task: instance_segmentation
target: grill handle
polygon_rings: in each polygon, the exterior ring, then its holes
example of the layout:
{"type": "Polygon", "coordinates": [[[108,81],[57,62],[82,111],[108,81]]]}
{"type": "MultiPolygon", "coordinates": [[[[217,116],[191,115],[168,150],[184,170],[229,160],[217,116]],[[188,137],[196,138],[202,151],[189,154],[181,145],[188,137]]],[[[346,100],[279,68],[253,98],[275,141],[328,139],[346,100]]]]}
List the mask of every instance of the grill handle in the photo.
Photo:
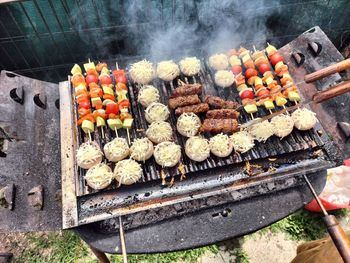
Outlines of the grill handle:
{"type": "Polygon", "coordinates": [[[337,63],[321,69],[312,73],[305,75],[304,79],[306,83],[314,82],[315,81],[336,73],[338,73],[347,69],[350,68],[350,58],[349,58],[337,63]]]}
{"type": "Polygon", "coordinates": [[[350,80],[349,80],[323,91],[320,91],[314,94],[312,98],[313,102],[318,103],[320,103],[330,99],[341,95],[346,93],[350,91],[350,80]]]}
{"type": "Polygon", "coordinates": [[[346,234],[339,224],[334,215],[326,215],[323,219],[324,222],[327,227],[327,231],[328,231],[336,247],[339,252],[345,263],[350,263],[350,242],[346,235],[346,234]]]}

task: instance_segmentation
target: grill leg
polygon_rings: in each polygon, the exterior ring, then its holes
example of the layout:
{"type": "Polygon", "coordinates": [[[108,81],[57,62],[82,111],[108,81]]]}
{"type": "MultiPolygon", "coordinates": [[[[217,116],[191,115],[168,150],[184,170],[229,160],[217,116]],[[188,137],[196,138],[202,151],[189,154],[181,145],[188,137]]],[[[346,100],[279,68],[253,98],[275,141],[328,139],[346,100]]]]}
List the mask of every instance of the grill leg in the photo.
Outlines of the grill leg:
{"type": "Polygon", "coordinates": [[[106,254],[96,249],[89,245],[90,248],[95,255],[98,259],[100,263],[110,263],[109,259],[107,258],[106,254]]]}

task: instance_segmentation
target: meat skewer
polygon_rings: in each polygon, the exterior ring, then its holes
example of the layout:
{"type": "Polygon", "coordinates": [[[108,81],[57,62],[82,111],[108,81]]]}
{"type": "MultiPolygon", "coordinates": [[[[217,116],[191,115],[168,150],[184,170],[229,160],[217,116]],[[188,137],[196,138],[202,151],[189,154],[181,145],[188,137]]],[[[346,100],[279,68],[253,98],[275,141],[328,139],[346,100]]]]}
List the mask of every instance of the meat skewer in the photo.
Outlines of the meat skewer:
{"type": "Polygon", "coordinates": [[[238,124],[237,120],[233,119],[205,119],[200,129],[201,132],[211,132],[215,133],[226,132],[224,133],[234,132],[238,131],[238,124]]]}
{"type": "Polygon", "coordinates": [[[206,114],[206,118],[209,119],[238,119],[240,113],[232,109],[217,109],[213,110],[209,110],[206,114]]]}
{"type": "Polygon", "coordinates": [[[183,113],[188,112],[192,112],[196,114],[206,112],[209,110],[209,105],[206,103],[201,103],[197,104],[188,106],[180,107],[175,110],[175,114],[177,115],[181,115],[183,113]]]}
{"type": "Polygon", "coordinates": [[[176,108],[185,106],[197,104],[201,102],[201,101],[198,95],[196,94],[197,95],[182,96],[174,98],[170,98],[168,102],[169,107],[172,109],[176,109],[176,108]]]}
{"type": "Polygon", "coordinates": [[[195,95],[195,94],[200,95],[202,92],[202,88],[201,84],[183,84],[175,89],[172,93],[171,98],[174,98],[182,96],[195,95]]]}
{"type": "Polygon", "coordinates": [[[205,97],[204,102],[210,105],[212,108],[217,109],[237,109],[240,105],[240,104],[234,101],[227,101],[221,98],[216,96],[209,95],[205,97]]]}

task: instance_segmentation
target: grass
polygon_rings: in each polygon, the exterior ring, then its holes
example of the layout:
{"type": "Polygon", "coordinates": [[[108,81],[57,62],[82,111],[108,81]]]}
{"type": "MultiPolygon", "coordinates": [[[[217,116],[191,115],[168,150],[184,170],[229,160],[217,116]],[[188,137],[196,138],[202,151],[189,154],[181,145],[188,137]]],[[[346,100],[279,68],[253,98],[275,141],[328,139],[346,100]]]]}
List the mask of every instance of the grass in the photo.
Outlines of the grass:
{"type": "MultiPolygon", "coordinates": [[[[47,262],[54,263],[62,262],[66,263],[77,262],[82,262],[87,263],[98,262],[87,246],[74,232],[67,231],[57,232],[47,234],[28,234],[26,237],[28,245],[20,257],[16,259],[16,262],[36,263],[47,262]]],[[[269,231],[274,233],[279,232],[285,232],[292,240],[312,240],[322,238],[327,233],[323,223],[321,214],[313,214],[303,210],[297,212],[272,225],[261,230],[252,235],[248,236],[248,238],[252,237],[257,234],[263,234],[269,231]]],[[[146,254],[136,255],[128,255],[128,261],[131,263],[167,263],[180,261],[190,263],[197,262],[198,258],[205,254],[219,254],[219,248],[216,244],[206,247],[183,251],[167,253],[144,255],[146,254]]],[[[230,254],[236,257],[235,263],[249,263],[249,258],[247,253],[238,247],[232,249],[230,254]]],[[[334,213],[338,218],[346,216],[349,218],[349,212],[346,210],[340,210],[334,213]]],[[[112,263],[122,263],[122,257],[118,255],[111,255],[110,258],[112,263]]]]}

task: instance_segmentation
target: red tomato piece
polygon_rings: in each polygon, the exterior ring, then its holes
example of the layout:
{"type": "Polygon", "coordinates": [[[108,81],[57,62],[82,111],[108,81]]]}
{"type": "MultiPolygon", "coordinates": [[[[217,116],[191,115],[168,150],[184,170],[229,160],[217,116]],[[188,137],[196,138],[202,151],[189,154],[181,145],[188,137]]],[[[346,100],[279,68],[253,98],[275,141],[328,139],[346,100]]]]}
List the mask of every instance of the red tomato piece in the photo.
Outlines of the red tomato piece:
{"type": "Polygon", "coordinates": [[[270,92],[266,89],[263,88],[263,89],[258,90],[256,95],[258,96],[256,97],[264,97],[262,98],[269,96],[270,94],[270,92]]]}
{"type": "Polygon", "coordinates": [[[245,90],[244,89],[240,96],[242,98],[240,99],[245,99],[249,98],[250,99],[254,99],[254,95],[253,91],[252,91],[248,89],[245,90]]]}
{"type": "Polygon", "coordinates": [[[78,109],[78,113],[80,117],[84,116],[91,113],[91,112],[90,108],[85,108],[80,105],[79,105],[78,109]]]}
{"type": "Polygon", "coordinates": [[[270,58],[271,63],[275,66],[278,62],[283,61],[283,57],[277,52],[273,54],[270,58]]]}
{"type": "Polygon", "coordinates": [[[105,111],[108,115],[112,113],[117,115],[119,112],[119,107],[117,103],[108,103],[106,106],[106,111],[105,111]]]}
{"type": "Polygon", "coordinates": [[[119,108],[122,109],[129,108],[130,104],[129,100],[127,99],[125,99],[119,102],[119,108]]]}
{"type": "Polygon", "coordinates": [[[79,107],[85,108],[86,109],[90,109],[91,108],[90,103],[91,102],[87,99],[85,100],[80,101],[80,103],[78,103],[79,107]]]}
{"type": "Polygon", "coordinates": [[[101,85],[107,85],[112,84],[112,80],[110,76],[106,75],[102,75],[101,77],[100,75],[100,81],[101,85]]]}
{"type": "Polygon", "coordinates": [[[85,94],[81,94],[77,96],[76,95],[76,100],[77,104],[81,104],[81,102],[85,101],[89,101],[89,95],[85,94]]]}
{"type": "Polygon", "coordinates": [[[115,78],[116,83],[122,83],[126,84],[127,82],[126,76],[124,75],[119,75],[119,76],[115,78]]]}
{"type": "Polygon", "coordinates": [[[91,83],[96,83],[96,84],[98,83],[98,79],[96,75],[95,75],[89,74],[91,75],[87,75],[85,79],[86,84],[89,85],[91,83]]]}
{"type": "Polygon", "coordinates": [[[248,68],[245,72],[245,75],[247,79],[248,79],[253,76],[257,76],[257,74],[258,74],[256,70],[252,68],[248,68]]]}
{"type": "Polygon", "coordinates": [[[259,70],[261,73],[262,74],[263,74],[268,71],[270,71],[270,66],[268,64],[264,63],[263,63],[259,65],[259,70]]]}
{"type": "Polygon", "coordinates": [[[231,70],[233,74],[237,75],[238,74],[242,72],[242,67],[239,65],[235,65],[233,66],[232,66],[231,70]]]}

